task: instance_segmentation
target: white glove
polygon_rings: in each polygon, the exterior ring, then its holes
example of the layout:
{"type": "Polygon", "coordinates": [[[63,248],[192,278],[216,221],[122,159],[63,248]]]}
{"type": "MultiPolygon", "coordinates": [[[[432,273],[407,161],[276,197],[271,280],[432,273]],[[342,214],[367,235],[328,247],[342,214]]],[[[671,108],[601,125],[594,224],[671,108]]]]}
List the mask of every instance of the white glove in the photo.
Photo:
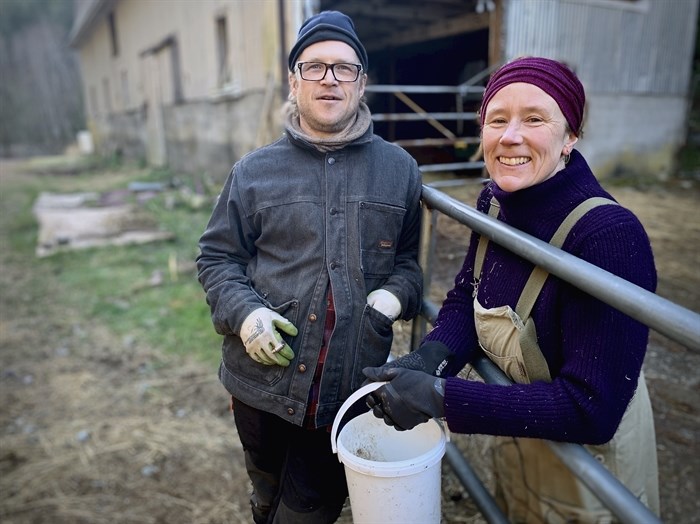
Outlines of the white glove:
{"type": "Polygon", "coordinates": [[[393,322],[402,314],[402,308],[400,302],[395,295],[388,291],[380,288],[369,293],[367,297],[367,302],[370,306],[386,316],[393,322]]]}
{"type": "Polygon", "coordinates": [[[290,346],[285,343],[277,328],[292,336],[296,336],[298,332],[297,328],[287,319],[266,307],[257,308],[245,318],[241,327],[240,335],[248,355],[257,362],[266,365],[279,365],[283,367],[289,366],[290,360],[294,358],[294,354],[290,346]]]}

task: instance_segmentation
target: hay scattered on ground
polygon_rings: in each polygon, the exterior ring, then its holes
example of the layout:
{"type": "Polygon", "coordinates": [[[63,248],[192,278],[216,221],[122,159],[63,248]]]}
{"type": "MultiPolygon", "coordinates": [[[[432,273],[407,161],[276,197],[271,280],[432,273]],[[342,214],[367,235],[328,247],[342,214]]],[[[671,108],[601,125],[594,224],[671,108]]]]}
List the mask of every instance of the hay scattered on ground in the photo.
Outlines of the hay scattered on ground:
{"type": "Polygon", "coordinates": [[[216,379],[215,372],[196,364],[189,365],[140,350],[91,343],[86,347],[61,347],[30,350],[36,358],[30,367],[23,362],[4,362],[0,389],[5,408],[2,417],[4,431],[0,438],[0,491],[2,495],[0,517],[3,522],[102,523],[126,522],[211,523],[249,522],[247,479],[235,478],[231,471],[243,471],[242,452],[226,407],[226,398],[216,379]]]}

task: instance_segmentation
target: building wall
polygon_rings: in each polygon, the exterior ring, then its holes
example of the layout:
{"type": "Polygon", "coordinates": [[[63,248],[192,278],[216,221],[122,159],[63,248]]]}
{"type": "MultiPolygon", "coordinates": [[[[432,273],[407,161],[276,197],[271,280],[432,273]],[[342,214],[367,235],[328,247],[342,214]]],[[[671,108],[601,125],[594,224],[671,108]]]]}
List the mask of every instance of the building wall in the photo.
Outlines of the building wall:
{"type": "Polygon", "coordinates": [[[674,156],[684,140],[689,99],[689,89],[699,0],[517,0],[510,0],[506,5],[504,20],[504,61],[526,54],[545,56],[565,61],[573,67],[585,86],[588,103],[584,135],[577,147],[587,158],[598,175],[602,177],[622,173],[665,176],[671,169],[674,156]]]}
{"type": "MultiPolygon", "coordinates": [[[[91,30],[77,45],[81,62],[88,123],[98,150],[103,153],[117,152],[132,158],[142,158],[156,165],[167,165],[174,169],[205,169],[215,157],[217,170],[223,163],[227,171],[233,161],[262,141],[272,139],[277,133],[275,114],[281,103],[282,82],[287,83],[281,66],[278,0],[167,0],[116,0],[111,8],[116,36],[115,49],[107,11],[94,22],[91,30]]],[[[298,2],[285,2],[287,50],[296,32],[298,2]]]]}
{"type": "MultiPolygon", "coordinates": [[[[302,0],[284,0],[286,48],[280,53],[279,0],[91,0],[114,12],[118,52],[112,50],[109,20],[104,11],[77,45],[80,54],[88,121],[98,151],[145,159],[153,165],[167,165],[174,169],[222,171],[246,152],[275,138],[281,130],[277,116],[286,83],[281,57],[291,46],[309,3],[302,0]],[[226,62],[221,68],[221,30],[227,35],[226,62]]],[[[578,146],[600,177],[622,172],[662,175],[671,170],[674,154],[684,140],[692,58],[699,0],[503,0],[502,48],[504,61],[526,54],[547,56],[569,62],[576,70],[587,89],[588,103],[586,131],[578,146]]]]}
{"type": "Polygon", "coordinates": [[[234,102],[225,100],[219,102],[199,101],[169,107],[164,111],[168,164],[184,172],[206,172],[216,179],[222,180],[228,173],[234,161],[253,149],[271,141],[279,135],[282,126],[270,127],[273,123],[268,121],[268,116],[259,109],[265,106],[266,93],[252,91],[234,102]]]}
{"type": "Polygon", "coordinates": [[[595,94],[589,97],[587,121],[583,138],[576,147],[587,159],[598,176],[651,177],[664,178],[672,173],[676,154],[685,141],[686,120],[688,112],[688,104],[683,96],[652,96],[595,94]]]}

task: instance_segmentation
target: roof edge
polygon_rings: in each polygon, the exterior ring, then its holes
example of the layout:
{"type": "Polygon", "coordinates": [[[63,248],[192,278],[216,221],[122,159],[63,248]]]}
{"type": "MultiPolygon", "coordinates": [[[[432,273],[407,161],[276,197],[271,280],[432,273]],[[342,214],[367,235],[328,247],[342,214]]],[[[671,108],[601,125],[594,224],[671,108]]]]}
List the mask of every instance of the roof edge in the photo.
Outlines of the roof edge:
{"type": "Polygon", "coordinates": [[[74,23],[69,35],[69,45],[72,47],[79,47],[81,43],[93,30],[95,25],[116,2],[116,0],[91,0],[87,7],[77,13],[74,23]]]}

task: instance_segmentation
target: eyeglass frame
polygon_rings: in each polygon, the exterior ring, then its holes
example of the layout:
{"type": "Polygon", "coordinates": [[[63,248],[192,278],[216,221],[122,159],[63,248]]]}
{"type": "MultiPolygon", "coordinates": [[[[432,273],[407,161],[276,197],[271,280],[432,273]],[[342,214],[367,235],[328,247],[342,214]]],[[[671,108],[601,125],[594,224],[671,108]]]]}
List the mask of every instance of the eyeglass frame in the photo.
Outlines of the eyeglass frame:
{"type": "Polygon", "coordinates": [[[301,61],[296,64],[297,65],[296,69],[299,73],[302,80],[309,81],[322,81],[327,75],[328,70],[330,69],[333,77],[337,82],[350,83],[356,82],[359,78],[363,70],[362,64],[351,63],[349,62],[327,63],[316,61],[301,61]],[[315,80],[310,80],[303,77],[301,66],[304,64],[318,64],[323,65],[325,69],[322,76],[315,80]],[[335,72],[335,67],[339,65],[351,65],[357,67],[357,76],[352,80],[341,80],[336,77],[335,72]]]}

